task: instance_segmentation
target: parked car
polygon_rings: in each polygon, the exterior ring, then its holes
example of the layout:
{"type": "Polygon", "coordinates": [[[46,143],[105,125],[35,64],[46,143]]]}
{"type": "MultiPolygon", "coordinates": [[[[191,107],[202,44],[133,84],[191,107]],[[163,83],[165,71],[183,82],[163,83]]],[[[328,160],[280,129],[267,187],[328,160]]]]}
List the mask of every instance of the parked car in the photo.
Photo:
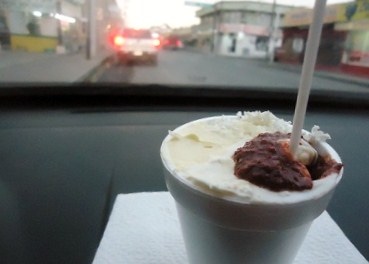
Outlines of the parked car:
{"type": "Polygon", "coordinates": [[[127,28],[116,32],[110,37],[111,42],[116,54],[116,58],[118,62],[123,63],[135,62],[140,61],[149,62],[156,65],[157,63],[158,52],[160,45],[160,40],[152,34],[151,30],[131,29],[127,28]]]}
{"type": "Polygon", "coordinates": [[[164,49],[170,49],[174,50],[178,49],[183,48],[183,43],[179,37],[175,36],[169,36],[165,38],[162,45],[164,49]]]}

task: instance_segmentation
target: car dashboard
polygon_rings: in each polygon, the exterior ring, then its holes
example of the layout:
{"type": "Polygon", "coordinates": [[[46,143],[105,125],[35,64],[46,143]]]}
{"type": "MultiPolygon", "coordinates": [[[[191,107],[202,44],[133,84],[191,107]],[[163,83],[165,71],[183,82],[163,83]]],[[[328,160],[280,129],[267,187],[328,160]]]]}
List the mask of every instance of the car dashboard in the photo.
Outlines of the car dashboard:
{"type": "MultiPolygon", "coordinates": [[[[241,89],[237,87],[198,87],[147,85],[72,85],[52,84],[53,88],[45,84],[39,85],[3,87],[0,92],[0,156],[0,197],[2,201],[0,227],[0,255],[3,263],[91,263],[101,238],[116,196],[120,193],[166,191],[159,151],[161,142],[169,131],[186,122],[206,116],[235,114],[239,111],[268,110],[286,120],[292,120],[296,97],[296,91],[284,90],[277,91],[266,88],[255,88],[241,89]]],[[[369,98],[368,94],[334,93],[312,91],[304,126],[308,131],[314,125],[318,125],[333,138],[329,143],[338,151],[344,163],[344,176],[328,208],[328,212],[359,251],[368,259],[369,213],[368,175],[369,167],[367,151],[369,147],[369,98]]]]}

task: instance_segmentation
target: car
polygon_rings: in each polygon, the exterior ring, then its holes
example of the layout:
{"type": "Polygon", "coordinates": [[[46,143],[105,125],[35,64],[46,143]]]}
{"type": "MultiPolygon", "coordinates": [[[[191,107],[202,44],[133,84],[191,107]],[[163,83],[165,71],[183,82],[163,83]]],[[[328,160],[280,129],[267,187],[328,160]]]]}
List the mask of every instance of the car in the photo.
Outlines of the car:
{"type": "Polygon", "coordinates": [[[183,43],[179,37],[175,36],[169,36],[165,38],[162,45],[164,49],[169,49],[176,50],[182,48],[183,48],[183,43]]]}
{"type": "Polygon", "coordinates": [[[143,62],[148,62],[155,65],[157,64],[158,52],[160,45],[160,41],[150,30],[140,29],[134,29],[126,28],[122,30],[115,33],[111,38],[113,46],[115,53],[115,58],[118,63],[143,62]]]}

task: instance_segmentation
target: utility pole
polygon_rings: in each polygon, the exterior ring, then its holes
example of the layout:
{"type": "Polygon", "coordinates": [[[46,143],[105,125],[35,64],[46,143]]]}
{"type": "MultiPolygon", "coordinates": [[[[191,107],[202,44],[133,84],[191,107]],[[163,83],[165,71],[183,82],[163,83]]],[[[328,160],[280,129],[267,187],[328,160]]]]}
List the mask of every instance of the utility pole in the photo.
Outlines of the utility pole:
{"type": "Polygon", "coordinates": [[[87,29],[86,58],[90,59],[96,55],[96,0],[87,0],[87,29]]]}
{"type": "MultiPolygon", "coordinates": [[[[58,19],[57,22],[57,37],[58,45],[60,48],[62,47],[64,43],[63,42],[62,22],[62,21],[58,19]]],[[[62,14],[62,5],[60,0],[58,0],[56,3],[56,13],[58,14],[62,14]]]]}
{"type": "Polygon", "coordinates": [[[274,55],[275,37],[275,28],[276,6],[276,0],[273,0],[272,8],[271,13],[271,19],[269,33],[269,41],[267,57],[269,58],[269,62],[272,63],[274,62],[274,55]]]}
{"type": "Polygon", "coordinates": [[[211,48],[211,52],[215,54],[217,53],[218,49],[218,44],[217,46],[218,40],[218,36],[219,24],[221,13],[219,9],[218,8],[218,3],[214,3],[213,5],[214,11],[212,30],[211,48]]]}

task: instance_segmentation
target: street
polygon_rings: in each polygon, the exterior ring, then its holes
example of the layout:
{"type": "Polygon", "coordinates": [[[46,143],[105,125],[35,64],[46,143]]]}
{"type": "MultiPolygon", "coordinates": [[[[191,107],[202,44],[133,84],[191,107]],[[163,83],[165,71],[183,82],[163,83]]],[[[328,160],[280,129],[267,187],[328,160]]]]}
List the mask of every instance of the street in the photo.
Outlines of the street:
{"type": "MultiPolygon", "coordinates": [[[[136,63],[133,65],[119,65],[111,61],[105,64],[92,79],[96,82],[131,83],[135,84],[194,85],[199,86],[203,85],[207,86],[212,85],[221,87],[226,86],[249,87],[272,87],[282,89],[297,89],[300,77],[300,68],[291,66],[285,67],[278,63],[269,63],[262,60],[257,60],[242,58],[218,56],[211,54],[195,52],[184,50],[170,51],[172,50],[161,50],[157,66],[140,63],[136,63]]],[[[368,93],[369,91],[367,84],[356,83],[349,80],[342,80],[316,74],[313,81],[312,89],[323,90],[360,92],[368,93]]]]}

